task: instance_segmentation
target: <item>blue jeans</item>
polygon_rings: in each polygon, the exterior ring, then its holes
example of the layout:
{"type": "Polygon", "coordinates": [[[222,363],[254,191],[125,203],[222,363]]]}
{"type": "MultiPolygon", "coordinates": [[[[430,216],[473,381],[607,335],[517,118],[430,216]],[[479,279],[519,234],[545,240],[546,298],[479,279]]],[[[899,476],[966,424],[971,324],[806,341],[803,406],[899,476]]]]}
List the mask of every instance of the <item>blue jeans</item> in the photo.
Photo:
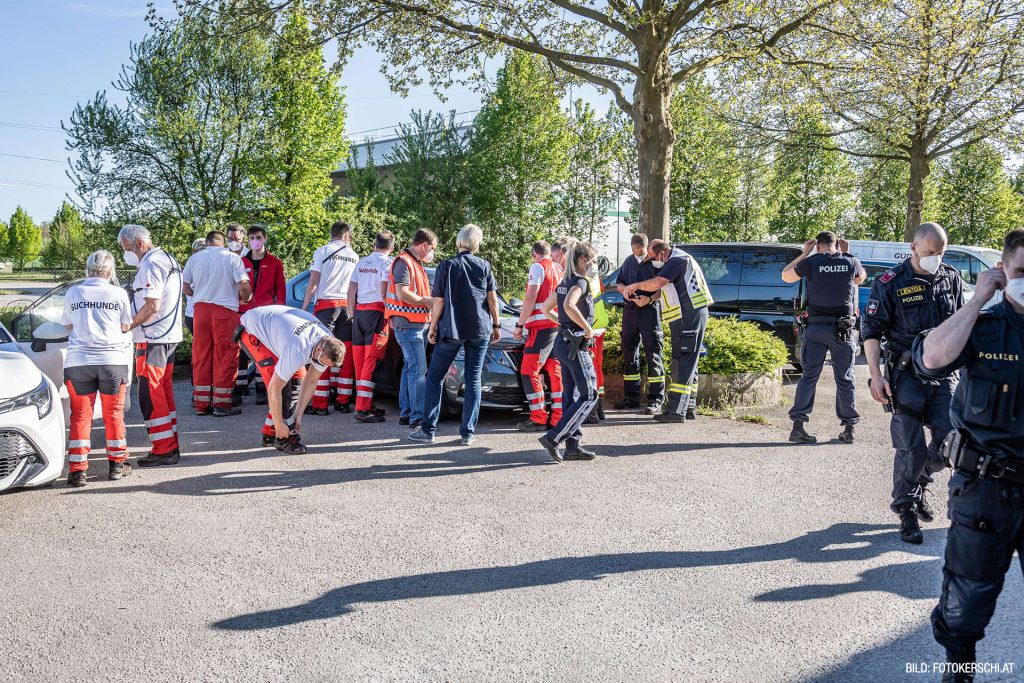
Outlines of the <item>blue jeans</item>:
{"type": "Polygon", "coordinates": [[[461,348],[465,350],[464,373],[464,383],[465,387],[460,434],[464,439],[474,433],[479,413],[481,398],[481,379],[483,366],[490,340],[484,339],[461,341],[447,339],[442,339],[435,345],[426,378],[422,431],[433,436],[439,417],[444,378],[461,348]]]}
{"type": "Polygon", "coordinates": [[[393,330],[397,341],[402,350],[404,361],[400,379],[399,398],[400,416],[409,418],[410,423],[422,420],[424,413],[424,399],[425,377],[427,369],[426,354],[426,329],[422,327],[393,330]]]}

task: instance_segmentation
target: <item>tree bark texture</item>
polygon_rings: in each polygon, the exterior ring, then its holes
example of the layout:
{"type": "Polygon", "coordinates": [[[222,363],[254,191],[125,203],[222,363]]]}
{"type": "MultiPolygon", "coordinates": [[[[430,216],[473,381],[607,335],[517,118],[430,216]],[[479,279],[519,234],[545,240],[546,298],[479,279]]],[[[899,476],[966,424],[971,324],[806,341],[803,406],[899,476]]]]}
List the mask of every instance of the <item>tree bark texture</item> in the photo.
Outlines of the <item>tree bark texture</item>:
{"type": "Polygon", "coordinates": [[[651,239],[670,240],[669,212],[669,194],[673,149],[675,138],[669,111],[672,90],[670,69],[666,58],[662,57],[638,80],[634,89],[634,105],[632,114],[638,154],[639,188],[639,230],[651,239]]]}
{"type": "Polygon", "coordinates": [[[910,176],[907,194],[908,203],[904,239],[909,242],[913,240],[914,233],[922,221],[922,216],[924,205],[924,184],[930,173],[930,161],[924,149],[924,144],[915,142],[911,149],[910,170],[910,176]]]}

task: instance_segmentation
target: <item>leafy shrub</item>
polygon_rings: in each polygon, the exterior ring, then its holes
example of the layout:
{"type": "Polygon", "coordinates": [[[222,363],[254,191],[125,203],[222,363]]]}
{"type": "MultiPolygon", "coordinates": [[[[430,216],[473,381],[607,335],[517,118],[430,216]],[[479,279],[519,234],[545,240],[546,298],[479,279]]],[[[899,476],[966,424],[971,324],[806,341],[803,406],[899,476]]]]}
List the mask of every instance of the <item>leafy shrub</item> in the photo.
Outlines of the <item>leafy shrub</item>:
{"type": "Polygon", "coordinates": [[[16,305],[12,306],[0,306],[0,322],[9,329],[14,318],[24,310],[25,306],[23,305],[16,305]]]}
{"type": "Polygon", "coordinates": [[[708,350],[707,355],[701,359],[699,369],[702,374],[717,374],[730,375],[742,373],[754,373],[765,374],[777,372],[788,362],[788,353],[785,344],[772,333],[761,329],[754,323],[741,321],[731,318],[710,318],[703,342],[708,350]]]}
{"type": "Polygon", "coordinates": [[[183,337],[183,341],[178,344],[175,353],[175,365],[191,365],[192,359],[192,344],[193,340],[188,328],[182,326],[183,337]]]}

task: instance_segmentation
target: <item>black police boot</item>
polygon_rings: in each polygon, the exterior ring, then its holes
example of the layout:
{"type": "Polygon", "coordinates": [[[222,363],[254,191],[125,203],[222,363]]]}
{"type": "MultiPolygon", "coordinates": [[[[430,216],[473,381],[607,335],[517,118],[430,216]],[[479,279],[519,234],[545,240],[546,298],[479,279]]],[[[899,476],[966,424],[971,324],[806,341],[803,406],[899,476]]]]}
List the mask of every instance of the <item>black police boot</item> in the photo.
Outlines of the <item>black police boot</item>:
{"type": "Polygon", "coordinates": [[[180,449],[175,449],[167,453],[158,455],[151,453],[137,460],[137,464],[141,467],[151,467],[177,464],[180,460],[180,449]]]}
{"type": "Polygon", "coordinates": [[[919,524],[918,518],[912,503],[908,503],[901,506],[896,511],[900,518],[900,523],[899,534],[902,541],[912,544],[923,544],[923,534],[919,524]]]}
{"type": "Polygon", "coordinates": [[[408,416],[401,416],[399,419],[399,425],[401,425],[405,426],[409,425],[410,419],[408,416]]]}
{"type": "Polygon", "coordinates": [[[329,409],[325,408],[321,409],[315,408],[310,404],[305,408],[304,414],[308,415],[325,416],[329,415],[329,409]]]}
{"type": "Polygon", "coordinates": [[[356,421],[363,423],[380,423],[385,421],[385,417],[382,415],[378,415],[368,411],[357,411],[354,416],[356,421]]]}
{"type": "Polygon", "coordinates": [[[307,452],[306,446],[301,443],[299,435],[294,433],[283,439],[275,439],[275,448],[278,450],[290,455],[301,455],[307,452]]]}
{"type": "Polygon", "coordinates": [[[274,435],[261,434],[262,438],[262,446],[273,446],[276,440],[276,436],[274,435]]]}
{"type": "Polygon", "coordinates": [[[844,431],[839,434],[838,439],[842,442],[848,444],[852,444],[854,441],[854,427],[851,423],[845,426],[844,431]]]}
{"type": "Polygon", "coordinates": [[[577,460],[581,461],[592,460],[596,457],[596,453],[586,449],[577,444],[575,446],[567,442],[564,455],[564,460],[577,460]]]}
{"type": "Polygon", "coordinates": [[[539,438],[539,441],[542,446],[556,462],[563,462],[563,457],[560,451],[557,443],[545,434],[545,435],[539,438]]]}
{"type": "Polygon", "coordinates": [[[641,407],[639,400],[635,399],[624,398],[617,401],[613,404],[613,408],[617,410],[635,410],[641,407]]]}
{"type": "Polygon", "coordinates": [[[373,406],[369,412],[376,416],[382,416],[386,415],[386,410],[375,406],[373,406]]]}
{"type": "Polygon", "coordinates": [[[788,438],[789,442],[800,444],[815,444],[817,438],[807,433],[802,422],[794,422],[791,432],[788,438]]]}
{"type": "Polygon", "coordinates": [[[605,414],[603,402],[603,398],[599,398],[596,408],[596,412],[599,420],[604,422],[605,418],[605,414]]]}
{"type": "Polygon", "coordinates": [[[132,471],[131,465],[126,461],[119,462],[109,461],[109,465],[108,480],[118,480],[130,475],[132,471]]]}
{"type": "Polygon", "coordinates": [[[233,406],[229,408],[215,407],[213,409],[213,416],[218,417],[235,416],[240,415],[242,411],[240,407],[233,406]]]}
{"type": "Polygon", "coordinates": [[[914,502],[914,510],[918,518],[925,523],[931,523],[934,519],[934,511],[927,499],[927,491],[923,490],[919,499],[914,502]]]}
{"type": "MultiPolygon", "coordinates": [[[[942,683],[974,683],[975,678],[973,673],[947,670],[943,672],[942,683]]],[[[948,661],[947,664],[951,664],[948,661]]]]}
{"type": "Polygon", "coordinates": [[[77,471],[69,474],[67,480],[67,485],[70,487],[83,487],[86,485],[87,475],[87,471],[77,471]]]}
{"type": "MultiPolygon", "coordinates": [[[[351,413],[352,411],[350,404],[335,403],[335,413],[351,413]]],[[[327,413],[326,411],[322,414],[326,415],[327,413]]]]}
{"type": "Polygon", "coordinates": [[[674,412],[666,411],[654,415],[654,420],[663,423],[680,423],[685,422],[685,417],[681,414],[679,414],[674,412]]]}
{"type": "Polygon", "coordinates": [[[528,432],[542,432],[547,431],[548,427],[544,424],[535,422],[531,418],[519,424],[517,428],[519,431],[528,432]]]}
{"type": "Polygon", "coordinates": [[[685,419],[689,421],[690,420],[696,420],[696,411],[693,407],[688,407],[685,414],[685,419]]]}

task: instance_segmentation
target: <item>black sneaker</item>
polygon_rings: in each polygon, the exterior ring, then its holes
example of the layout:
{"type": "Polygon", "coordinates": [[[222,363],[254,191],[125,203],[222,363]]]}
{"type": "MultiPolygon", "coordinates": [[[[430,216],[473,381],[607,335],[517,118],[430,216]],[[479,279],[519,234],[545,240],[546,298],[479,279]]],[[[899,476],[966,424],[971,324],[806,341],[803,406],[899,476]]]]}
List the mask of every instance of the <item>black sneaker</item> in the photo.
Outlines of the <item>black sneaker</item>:
{"type": "Polygon", "coordinates": [[[213,407],[213,416],[218,417],[236,416],[242,413],[241,407],[233,406],[229,408],[213,407]]]}
{"type": "Polygon", "coordinates": [[[663,406],[661,402],[650,402],[644,409],[644,413],[648,415],[657,415],[661,413],[663,406]]]}
{"type": "Polygon", "coordinates": [[[405,426],[409,425],[410,421],[410,418],[406,416],[401,416],[399,419],[399,425],[405,426]]]}
{"type": "Polygon", "coordinates": [[[137,460],[137,464],[141,467],[151,467],[177,464],[180,460],[180,449],[175,449],[167,453],[158,455],[151,453],[137,460]]]}
{"type": "Polygon", "coordinates": [[[597,410],[596,405],[584,420],[584,424],[598,424],[600,421],[597,410]]]}
{"type": "Polygon", "coordinates": [[[909,503],[898,507],[897,512],[900,518],[899,536],[902,541],[912,544],[923,544],[923,534],[913,504],[909,503]]]}
{"type": "Polygon", "coordinates": [[[275,439],[275,448],[278,450],[290,455],[301,455],[307,452],[306,446],[301,443],[300,438],[298,434],[292,434],[284,439],[275,439]]]}
{"type": "Polygon", "coordinates": [[[563,457],[559,450],[558,444],[547,435],[546,434],[538,439],[542,446],[556,462],[563,462],[563,457]]]}
{"type": "Polygon", "coordinates": [[[262,434],[262,446],[274,446],[276,441],[276,435],[270,435],[262,434]]]}
{"type": "Polygon", "coordinates": [[[571,449],[567,446],[565,450],[564,460],[577,460],[581,461],[592,460],[596,457],[596,453],[581,447],[576,447],[575,449],[571,449]]]}
{"type": "Polygon", "coordinates": [[[409,424],[408,426],[413,430],[419,429],[420,428],[422,424],[422,420],[421,419],[419,420],[410,420],[409,424]]]}
{"type": "Polygon", "coordinates": [[[305,415],[325,416],[329,415],[329,409],[325,408],[315,408],[311,405],[308,405],[304,412],[305,415]]]}
{"type": "Polygon", "coordinates": [[[695,408],[688,408],[685,414],[685,419],[689,421],[695,420],[697,416],[695,408]]]}
{"type": "Polygon", "coordinates": [[[597,403],[596,410],[597,416],[600,421],[604,421],[606,419],[604,410],[603,399],[599,398],[597,403]]]}
{"type": "MultiPolygon", "coordinates": [[[[335,413],[351,413],[352,411],[350,404],[344,403],[346,404],[339,403],[335,403],[335,413]]],[[[326,412],[323,414],[327,414],[326,412]]]]}
{"type": "Polygon", "coordinates": [[[617,410],[636,410],[642,406],[638,400],[632,400],[623,398],[613,404],[613,408],[617,410]]]}
{"type": "Polygon", "coordinates": [[[654,415],[654,420],[663,423],[680,423],[685,422],[685,417],[680,414],[672,412],[661,412],[661,413],[654,415]]]}
{"type": "Polygon", "coordinates": [[[380,423],[385,421],[385,417],[382,415],[378,415],[371,412],[361,411],[357,411],[354,417],[356,421],[363,423],[380,423]]]}
{"type": "Polygon", "coordinates": [[[201,410],[197,409],[196,412],[197,416],[208,416],[213,414],[214,410],[211,406],[201,410]]]}
{"type": "Polygon", "coordinates": [[[922,491],[921,498],[913,503],[914,510],[919,520],[928,523],[934,521],[934,511],[927,499],[927,491],[922,491]]]}
{"type": "Polygon", "coordinates": [[[839,434],[838,438],[842,443],[851,444],[854,442],[854,425],[846,425],[843,432],[839,434]]]}
{"type": "Polygon", "coordinates": [[[546,425],[536,422],[531,419],[521,423],[518,426],[518,430],[524,432],[538,432],[547,431],[548,427],[546,425]]]}
{"type": "Polygon", "coordinates": [[[374,415],[378,416],[382,416],[386,415],[386,410],[378,407],[373,407],[369,412],[374,415]]]}
{"type": "Polygon", "coordinates": [[[118,480],[130,475],[132,471],[131,465],[127,461],[117,462],[109,461],[109,467],[108,480],[118,480]]]}
{"type": "Polygon", "coordinates": [[[75,472],[69,473],[67,480],[67,485],[70,487],[83,487],[86,485],[87,475],[87,471],[77,471],[75,472]]]}
{"type": "Polygon", "coordinates": [[[802,422],[794,422],[792,430],[788,438],[789,442],[800,444],[815,444],[817,438],[807,433],[802,422]]]}
{"type": "Polygon", "coordinates": [[[266,391],[261,391],[257,390],[255,401],[255,405],[268,405],[268,400],[266,391]]]}

